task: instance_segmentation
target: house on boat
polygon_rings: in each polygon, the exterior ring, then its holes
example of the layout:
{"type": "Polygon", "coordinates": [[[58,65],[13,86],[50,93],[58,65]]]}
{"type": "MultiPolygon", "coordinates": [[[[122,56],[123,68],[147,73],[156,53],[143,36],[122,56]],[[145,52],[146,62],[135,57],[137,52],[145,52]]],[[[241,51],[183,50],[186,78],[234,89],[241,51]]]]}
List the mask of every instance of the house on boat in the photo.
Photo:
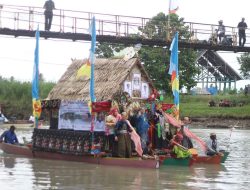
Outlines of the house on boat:
{"type": "MultiPolygon", "coordinates": [[[[133,100],[144,100],[148,99],[154,88],[152,81],[149,76],[145,69],[141,63],[139,58],[132,58],[126,61],[124,59],[108,58],[110,59],[102,58],[98,58],[95,60],[94,81],[95,79],[95,92],[96,102],[109,101],[120,97],[124,94],[128,95],[133,100]]],[[[72,63],[48,95],[47,99],[42,102],[42,107],[49,112],[50,122],[50,127],[56,129],[58,125],[58,113],[61,101],[83,101],[88,102],[90,99],[89,91],[90,81],[89,77],[77,76],[78,71],[83,65],[87,63],[87,59],[85,60],[72,60],[72,63]]]]}

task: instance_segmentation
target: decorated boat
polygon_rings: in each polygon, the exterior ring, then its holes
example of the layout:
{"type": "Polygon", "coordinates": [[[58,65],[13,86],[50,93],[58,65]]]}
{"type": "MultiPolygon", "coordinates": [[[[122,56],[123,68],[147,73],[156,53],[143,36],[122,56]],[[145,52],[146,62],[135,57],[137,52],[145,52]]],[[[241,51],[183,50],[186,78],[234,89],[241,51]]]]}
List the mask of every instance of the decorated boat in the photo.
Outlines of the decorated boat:
{"type": "Polygon", "coordinates": [[[42,159],[61,160],[68,161],[83,162],[92,164],[103,165],[116,166],[127,167],[140,168],[155,169],[159,168],[159,161],[150,159],[144,160],[140,158],[136,157],[132,158],[125,158],[105,157],[104,155],[100,156],[86,155],[74,154],[70,154],[63,152],[55,152],[37,151],[33,149],[31,144],[29,145],[15,145],[4,143],[0,143],[0,149],[2,149],[5,153],[19,155],[24,156],[30,158],[38,158],[42,159]]]}
{"type": "MultiPolygon", "coordinates": [[[[123,58],[115,58],[106,59],[102,58],[94,59],[95,47],[95,19],[93,16],[91,24],[91,46],[89,59],[81,60],[72,60],[72,63],[56,85],[50,92],[45,100],[41,101],[39,97],[39,67],[38,63],[39,43],[39,31],[36,32],[36,40],[35,59],[32,86],[33,114],[35,119],[34,124],[35,127],[32,138],[32,143],[31,147],[15,145],[1,144],[1,148],[7,153],[18,154],[30,157],[59,160],[76,161],[97,164],[131,167],[150,168],[159,168],[159,161],[156,159],[142,159],[142,149],[141,142],[146,142],[141,139],[139,135],[129,138],[128,132],[132,131],[123,128],[117,135],[114,128],[121,118],[116,116],[109,120],[112,115],[111,110],[115,107],[119,112],[134,113],[133,107],[136,107],[137,112],[143,105],[148,111],[148,115],[151,115],[152,120],[149,131],[149,141],[152,142],[154,149],[162,146],[160,142],[163,138],[160,128],[167,128],[164,115],[161,110],[166,111],[156,105],[156,98],[159,98],[159,94],[155,88],[151,79],[141,63],[135,50],[127,52],[123,58]],[[39,118],[42,112],[44,118],[48,119],[49,123],[49,129],[39,129],[39,118]],[[127,157],[131,156],[130,140],[133,140],[137,156],[132,158],[117,158],[113,156],[127,157]],[[126,156],[115,155],[115,143],[117,152],[125,150],[126,156]],[[164,120],[164,124],[159,125],[160,118],[164,120]],[[127,138],[120,138],[116,135],[125,136],[127,138]],[[154,119],[154,115],[157,116],[157,123],[154,119]]],[[[166,158],[162,160],[165,165],[191,165],[191,159],[182,159],[166,158]]],[[[171,107],[173,114],[178,118],[179,103],[171,107]]],[[[179,123],[168,117],[168,122],[179,127],[179,123]]],[[[178,35],[173,42],[177,43],[178,35]]],[[[178,55],[178,47],[174,52],[178,55]]],[[[177,71],[171,70],[172,75],[177,71]]],[[[129,120],[125,120],[127,124],[129,120]]]]}
{"type": "Polygon", "coordinates": [[[192,157],[184,158],[176,158],[168,156],[160,156],[161,163],[165,166],[185,166],[189,167],[187,166],[192,166],[194,162],[194,159],[192,157]]]}
{"type": "Polygon", "coordinates": [[[199,163],[206,164],[220,164],[225,162],[229,154],[230,153],[226,151],[220,154],[217,154],[213,156],[198,156],[200,155],[195,156],[194,161],[195,164],[201,164],[199,163]]]}

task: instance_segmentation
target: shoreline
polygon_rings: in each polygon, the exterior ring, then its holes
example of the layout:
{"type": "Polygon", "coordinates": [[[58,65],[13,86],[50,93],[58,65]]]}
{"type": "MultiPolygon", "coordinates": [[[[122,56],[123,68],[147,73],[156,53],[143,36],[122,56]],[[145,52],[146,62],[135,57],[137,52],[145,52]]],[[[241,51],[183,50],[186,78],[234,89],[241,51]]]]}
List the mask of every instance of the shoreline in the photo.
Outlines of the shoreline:
{"type": "Polygon", "coordinates": [[[195,118],[190,118],[192,119],[192,123],[191,125],[195,127],[200,126],[198,127],[209,128],[232,128],[232,127],[240,129],[250,129],[250,118],[214,118],[216,117],[208,118],[197,118],[193,117],[195,118]]]}

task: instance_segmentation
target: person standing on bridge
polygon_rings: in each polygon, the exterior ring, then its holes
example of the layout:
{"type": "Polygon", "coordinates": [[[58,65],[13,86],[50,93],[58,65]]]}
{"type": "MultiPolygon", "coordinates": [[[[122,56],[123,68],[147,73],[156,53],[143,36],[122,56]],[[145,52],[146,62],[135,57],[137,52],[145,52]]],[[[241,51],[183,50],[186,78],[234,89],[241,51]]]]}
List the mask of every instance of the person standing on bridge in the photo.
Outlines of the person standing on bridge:
{"type": "Polygon", "coordinates": [[[222,38],[226,37],[225,36],[225,26],[223,25],[223,21],[221,20],[220,19],[218,27],[217,34],[219,38],[219,43],[221,43],[222,38]]]}
{"type": "Polygon", "coordinates": [[[51,26],[52,22],[53,14],[53,9],[55,9],[55,5],[53,1],[51,0],[47,0],[45,3],[43,8],[45,9],[44,13],[45,17],[45,29],[46,31],[50,31],[51,26]]]}
{"type": "Polygon", "coordinates": [[[246,41],[246,36],[245,31],[247,27],[247,24],[243,21],[245,21],[245,18],[242,18],[241,22],[239,22],[237,27],[238,27],[239,42],[239,46],[242,46],[243,47],[246,41]],[[243,38],[243,43],[241,43],[241,42],[243,38]]]}

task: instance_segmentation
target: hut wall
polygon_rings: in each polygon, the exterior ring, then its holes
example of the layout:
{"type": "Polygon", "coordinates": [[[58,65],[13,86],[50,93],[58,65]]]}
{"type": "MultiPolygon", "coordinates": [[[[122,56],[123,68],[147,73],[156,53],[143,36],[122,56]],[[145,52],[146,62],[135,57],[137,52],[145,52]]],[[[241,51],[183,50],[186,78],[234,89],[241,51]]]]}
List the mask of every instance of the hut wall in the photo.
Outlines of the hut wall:
{"type": "Polygon", "coordinates": [[[129,93],[131,97],[142,98],[147,99],[150,94],[152,91],[151,86],[150,88],[149,82],[146,77],[138,66],[137,66],[133,68],[128,75],[122,85],[123,91],[125,91],[129,93]]]}

